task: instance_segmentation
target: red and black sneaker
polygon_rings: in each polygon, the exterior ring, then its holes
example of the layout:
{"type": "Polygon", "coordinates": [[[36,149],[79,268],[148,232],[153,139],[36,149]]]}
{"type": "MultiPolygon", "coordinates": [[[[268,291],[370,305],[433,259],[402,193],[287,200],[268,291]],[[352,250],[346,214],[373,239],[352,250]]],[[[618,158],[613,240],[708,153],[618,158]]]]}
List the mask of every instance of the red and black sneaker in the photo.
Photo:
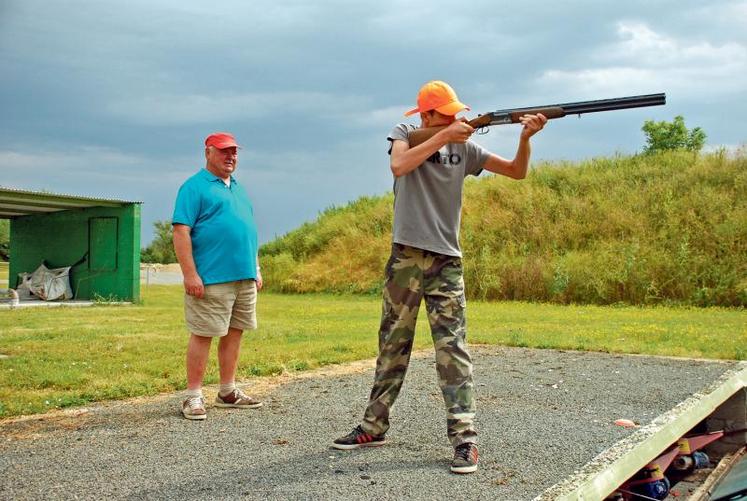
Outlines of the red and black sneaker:
{"type": "Polygon", "coordinates": [[[332,447],[338,449],[345,450],[354,449],[362,447],[374,447],[384,445],[386,442],[384,435],[377,436],[364,432],[359,424],[352,432],[345,436],[337,439],[333,442],[332,447]]]}
{"type": "Polygon", "coordinates": [[[475,472],[477,470],[478,462],[478,452],[477,447],[475,444],[467,442],[456,447],[453,461],[450,468],[452,472],[462,474],[475,472]]]}

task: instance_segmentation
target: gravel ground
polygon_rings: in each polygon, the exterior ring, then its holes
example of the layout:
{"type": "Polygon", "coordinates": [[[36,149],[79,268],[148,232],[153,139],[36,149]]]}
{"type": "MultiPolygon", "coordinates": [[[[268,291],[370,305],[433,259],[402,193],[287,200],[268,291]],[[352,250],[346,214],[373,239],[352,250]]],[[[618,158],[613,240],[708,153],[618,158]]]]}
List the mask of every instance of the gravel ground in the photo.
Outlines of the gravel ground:
{"type": "Polygon", "coordinates": [[[531,499],[573,472],[632,431],[612,424],[618,418],[630,418],[643,425],[709,384],[736,364],[722,362],[477,346],[473,349],[478,393],[478,425],[481,459],[480,468],[476,474],[457,476],[447,471],[452,452],[445,435],[445,412],[437,384],[432,352],[418,353],[413,359],[404,389],[394,409],[387,446],[353,451],[330,450],[330,441],[353,428],[361,416],[372,380],[372,362],[332,367],[285,378],[283,384],[250,383],[266,404],[259,410],[230,410],[210,408],[206,422],[185,421],[178,412],[179,394],[90,407],[84,410],[0,423],[0,499],[267,499],[531,499]]]}

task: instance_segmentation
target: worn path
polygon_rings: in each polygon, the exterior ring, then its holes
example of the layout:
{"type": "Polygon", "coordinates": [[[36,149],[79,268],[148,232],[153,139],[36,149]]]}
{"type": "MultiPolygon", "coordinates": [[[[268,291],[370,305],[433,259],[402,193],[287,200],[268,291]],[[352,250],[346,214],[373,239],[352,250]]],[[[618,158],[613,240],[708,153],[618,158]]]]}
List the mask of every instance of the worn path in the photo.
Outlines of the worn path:
{"type": "Polygon", "coordinates": [[[177,412],[179,395],[167,395],[0,423],[0,499],[316,499],[530,499],[565,477],[633,430],[614,426],[615,419],[626,418],[645,424],[714,381],[735,363],[496,347],[473,347],[478,395],[478,424],[481,458],[480,469],[474,475],[456,476],[447,471],[452,452],[445,437],[445,416],[431,351],[415,355],[402,393],[394,409],[388,446],[347,452],[330,450],[329,441],[353,428],[361,415],[372,380],[373,360],[298,375],[247,382],[266,402],[260,410],[229,410],[210,408],[206,422],[188,422],[177,412]]]}

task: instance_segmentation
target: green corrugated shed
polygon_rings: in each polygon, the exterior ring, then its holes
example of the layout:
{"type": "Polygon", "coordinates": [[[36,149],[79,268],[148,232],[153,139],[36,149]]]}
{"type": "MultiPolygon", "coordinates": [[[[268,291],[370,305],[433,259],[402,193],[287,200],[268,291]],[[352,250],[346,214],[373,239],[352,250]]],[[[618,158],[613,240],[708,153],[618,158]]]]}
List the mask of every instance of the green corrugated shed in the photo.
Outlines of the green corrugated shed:
{"type": "Polygon", "coordinates": [[[140,254],[140,202],[75,196],[22,190],[0,187],[0,218],[10,218],[10,259],[9,288],[17,287],[19,272],[33,272],[44,261],[49,268],[64,267],[79,263],[70,270],[70,281],[75,299],[92,299],[101,298],[124,301],[138,301],[140,296],[139,274],[140,254]]]}

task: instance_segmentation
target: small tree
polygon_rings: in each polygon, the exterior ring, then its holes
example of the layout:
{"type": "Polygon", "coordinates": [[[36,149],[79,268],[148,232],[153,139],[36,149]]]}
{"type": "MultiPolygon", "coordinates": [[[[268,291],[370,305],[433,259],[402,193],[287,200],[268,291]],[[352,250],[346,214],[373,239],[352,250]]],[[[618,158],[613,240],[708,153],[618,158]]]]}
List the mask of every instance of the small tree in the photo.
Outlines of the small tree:
{"type": "Polygon", "coordinates": [[[155,237],[148,247],[141,249],[141,262],[158,263],[166,264],[176,262],[176,258],[173,246],[173,228],[171,222],[167,220],[154,222],[155,237]]]}
{"type": "Polygon", "coordinates": [[[685,125],[683,116],[677,115],[672,122],[663,121],[657,122],[650,120],[645,121],[642,130],[646,135],[646,145],[644,148],[644,153],[653,153],[658,151],[684,149],[689,151],[698,152],[703,148],[707,136],[701,128],[697,127],[689,131],[685,125]]]}

